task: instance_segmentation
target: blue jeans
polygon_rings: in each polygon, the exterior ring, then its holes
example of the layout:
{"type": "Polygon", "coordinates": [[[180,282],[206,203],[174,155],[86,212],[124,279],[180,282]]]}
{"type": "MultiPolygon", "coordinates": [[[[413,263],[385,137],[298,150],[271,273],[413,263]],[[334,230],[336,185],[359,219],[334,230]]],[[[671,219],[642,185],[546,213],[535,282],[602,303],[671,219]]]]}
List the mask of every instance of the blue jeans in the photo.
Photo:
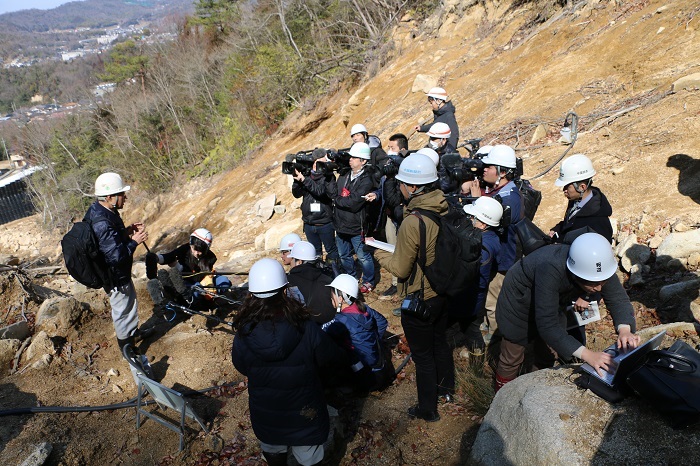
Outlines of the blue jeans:
{"type": "Polygon", "coordinates": [[[370,253],[363,248],[362,235],[356,235],[354,236],[340,233],[336,233],[336,243],[341,263],[346,273],[350,274],[351,276],[356,277],[355,265],[353,257],[353,249],[356,254],[361,265],[363,274],[362,283],[370,283],[374,285],[375,276],[373,259],[370,253]]]}
{"type": "Polygon", "coordinates": [[[328,224],[317,226],[309,224],[304,224],[304,233],[308,241],[313,244],[316,250],[316,255],[320,258],[322,258],[322,244],[326,251],[326,259],[336,259],[339,257],[338,250],[335,239],[335,231],[332,223],[328,223],[328,224]]]}

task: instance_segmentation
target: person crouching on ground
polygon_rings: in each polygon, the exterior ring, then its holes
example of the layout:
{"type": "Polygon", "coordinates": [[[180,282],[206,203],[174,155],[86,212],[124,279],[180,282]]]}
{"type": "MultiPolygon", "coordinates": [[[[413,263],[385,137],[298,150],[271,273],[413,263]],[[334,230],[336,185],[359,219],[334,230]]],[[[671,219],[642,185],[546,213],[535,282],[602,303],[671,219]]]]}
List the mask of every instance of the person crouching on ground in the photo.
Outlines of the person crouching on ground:
{"type": "Polygon", "coordinates": [[[572,244],[555,244],[542,247],[522,259],[511,268],[506,276],[496,305],[496,315],[499,330],[503,335],[495,382],[496,390],[517,377],[524,359],[526,346],[534,339],[535,369],[550,367],[554,364],[554,350],[558,357],[568,360],[574,356],[584,360],[602,375],[602,370],[611,370],[612,357],[606,353],[589,350],[566,331],[566,308],[583,292],[587,295],[599,292],[605,301],[618,334],[617,348],[638,347],[641,338],[635,334],[635,322],[633,308],[616,274],[617,262],[609,242],[602,236],[596,233],[584,233],[573,240],[572,244]]]}
{"type": "Polygon", "coordinates": [[[159,278],[150,280],[148,290],[155,305],[160,305],[165,298],[164,286],[174,288],[175,292],[182,295],[182,298],[189,302],[193,299],[199,304],[209,294],[191,290],[193,286],[202,287],[206,292],[209,287],[215,288],[217,293],[223,294],[232,287],[232,282],[224,275],[212,275],[217,258],[211,248],[213,237],[210,231],[204,228],[198,228],[191,234],[188,242],[169,252],[156,254],[148,252],[148,256],[154,256],[158,264],[166,264],[171,267],[170,272],[159,271],[159,278]],[[173,278],[173,273],[180,276],[173,278]]]}
{"type": "Polygon", "coordinates": [[[359,299],[359,285],[355,278],[347,274],[340,274],[327,286],[332,289],[331,298],[332,304],[338,311],[334,319],[321,327],[342,347],[351,355],[353,381],[357,389],[361,392],[383,389],[391,380],[387,373],[393,374],[393,370],[387,371],[388,365],[385,360],[381,341],[388,325],[386,318],[359,299]]]}
{"type": "Polygon", "coordinates": [[[290,448],[297,461],[303,466],[320,464],[324,455],[323,443],[327,440],[329,432],[329,417],[319,371],[324,366],[348,364],[346,355],[310,318],[308,311],[297,301],[287,296],[287,277],[281,264],[275,260],[265,258],[255,263],[249,271],[249,293],[234,320],[234,326],[237,330],[232,347],[232,361],[236,369],[248,379],[249,410],[253,431],[260,442],[262,451],[270,466],[287,465],[287,452],[290,448]]]}

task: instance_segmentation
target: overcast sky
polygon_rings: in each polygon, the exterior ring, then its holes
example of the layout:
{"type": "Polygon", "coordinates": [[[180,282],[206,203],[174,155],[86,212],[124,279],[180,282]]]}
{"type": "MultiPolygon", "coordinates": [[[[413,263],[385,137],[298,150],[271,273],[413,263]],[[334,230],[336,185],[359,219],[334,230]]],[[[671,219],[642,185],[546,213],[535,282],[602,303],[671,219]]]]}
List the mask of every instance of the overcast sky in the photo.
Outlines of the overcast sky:
{"type": "Polygon", "coordinates": [[[42,9],[49,9],[54,8],[62,4],[67,3],[72,0],[0,0],[0,14],[15,11],[35,8],[42,9]]]}

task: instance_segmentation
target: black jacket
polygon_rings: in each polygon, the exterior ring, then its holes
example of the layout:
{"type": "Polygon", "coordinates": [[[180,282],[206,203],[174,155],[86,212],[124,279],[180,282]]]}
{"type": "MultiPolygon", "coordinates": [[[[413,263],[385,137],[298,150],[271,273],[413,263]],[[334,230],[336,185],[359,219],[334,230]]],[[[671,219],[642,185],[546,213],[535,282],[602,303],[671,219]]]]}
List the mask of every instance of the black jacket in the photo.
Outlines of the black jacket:
{"type": "MultiPolygon", "coordinates": [[[[538,335],[562,358],[569,359],[582,344],[572,336],[567,334],[565,309],[581,295],[581,290],[575,283],[566,265],[570,245],[555,244],[541,247],[514,264],[507,273],[497,301],[497,311],[496,316],[499,330],[507,340],[525,346],[538,335]]],[[[602,287],[601,295],[612,318],[616,329],[621,324],[631,325],[631,331],[635,332],[635,321],[633,307],[617,276],[613,275],[602,287]]]]}
{"type": "Polygon", "coordinates": [[[566,218],[575,201],[569,201],[565,213],[565,218],[551,229],[559,235],[554,237],[555,242],[561,242],[566,234],[570,231],[588,226],[612,243],[613,230],[609,218],[612,214],[612,208],[606,197],[596,186],[591,187],[592,193],[592,197],[570,220],[566,218]]]}
{"type": "Polygon", "coordinates": [[[232,351],[232,361],[237,370],[248,378],[248,389],[251,424],[256,437],[264,443],[290,446],[323,444],[327,439],[329,431],[329,418],[318,368],[333,364],[342,365],[347,364],[347,355],[321,330],[320,326],[310,320],[306,321],[301,332],[285,319],[273,321],[264,321],[255,326],[249,334],[239,330],[234,339],[232,351]]]}
{"type": "Polygon", "coordinates": [[[314,225],[324,225],[332,222],[333,214],[332,201],[327,192],[337,192],[337,188],[330,187],[337,183],[333,174],[326,176],[321,173],[313,173],[304,178],[304,183],[294,180],[292,187],[292,193],[295,198],[303,197],[301,207],[303,223],[314,225]],[[311,204],[319,204],[319,211],[313,211],[311,204]]]}
{"type": "Polygon", "coordinates": [[[127,234],[125,225],[118,212],[107,208],[96,201],[90,206],[83,219],[91,221],[93,230],[98,240],[99,248],[103,255],[109,270],[111,282],[110,288],[127,284],[131,281],[131,271],[133,260],[133,255],[138,245],[135,241],[131,240],[127,234]]]}
{"type": "Polygon", "coordinates": [[[351,181],[351,172],[349,171],[339,177],[336,187],[336,191],[329,193],[334,200],[333,224],[337,233],[345,234],[354,236],[362,234],[368,226],[368,221],[366,213],[367,203],[363,197],[375,189],[374,183],[370,171],[366,167],[359,176],[351,181]]]}
{"type": "Polygon", "coordinates": [[[217,260],[216,255],[209,249],[197,259],[192,255],[189,243],[185,243],[174,250],[161,255],[163,259],[162,263],[167,264],[172,266],[177,262],[181,267],[183,274],[203,272],[210,272],[217,260]]]}
{"type": "Polygon", "coordinates": [[[333,281],[333,277],[327,273],[313,262],[309,262],[293,267],[288,274],[289,285],[298,288],[304,298],[306,307],[309,309],[313,321],[319,324],[323,324],[332,320],[335,316],[336,311],[331,302],[331,289],[325,285],[328,285],[333,281]]]}
{"type": "Polygon", "coordinates": [[[452,102],[448,101],[439,109],[433,111],[434,119],[432,123],[420,126],[419,132],[428,132],[431,126],[439,122],[445,123],[450,127],[451,133],[449,140],[449,144],[454,148],[458,145],[459,135],[459,130],[455,116],[455,108],[452,102]]]}

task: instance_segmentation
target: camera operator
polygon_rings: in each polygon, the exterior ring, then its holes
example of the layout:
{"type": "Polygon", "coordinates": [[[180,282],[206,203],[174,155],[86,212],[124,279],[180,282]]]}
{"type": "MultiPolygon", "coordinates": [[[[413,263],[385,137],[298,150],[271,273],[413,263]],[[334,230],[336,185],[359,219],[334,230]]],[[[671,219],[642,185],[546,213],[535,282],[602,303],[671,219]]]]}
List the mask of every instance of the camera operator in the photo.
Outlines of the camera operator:
{"type": "Polygon", "coordinates": [[[342,266],[346,273],[357,278],[353,256],[353,251],[357,254],[358,260],[362,266],[361,291],[367,293],[373,290],[375,275],[373,259],[371,255],[364,247],[363,239],[368,225],[366,209],[368,201],[377,200],[373,192],[375,185],[366,165],[370,159],[370,148],[365,142],[354,143],[349,152],[350,157],[349,161],[350,169],[341,174],[335,185],[330,185],[329,196],[334,201],[333,222],[336,233],[336,242],[342,266]]]}
{"type": "Polygon", "coordinates": [[[490,284],[486,302],[488,333],[486,340],[490,339],[497,327],[495,316],[496,303],[506,273],[516,261],[516,248],[517,234],[515,230],[515,224],[524,217],[523,199],[517,186],[513,181],[517,176],[515,151],[507,145],[495,145],[482,160],[484,166],[482,180],[484,187],[483,189],[479,179],[472,181],[465,182],[462,187],[462,191],[475,197],[485,196],[494,197],[498,196],[504,207],[510,207],[510,219],[506,220],[509,225],[501,237],[502,249],[498,262],[498,272],[490,284]]]}
{"type": "Polygon", "coordinates": [[[431,105],[434,116],[433,122],[422,126],[418,125],[414,128],[417,132],[428,132],[432,126],[439,122],[447,124],[449,126],[451,133],[448,141],[453,149],[457,146],[459,138],[459,129],[456,121],[454,104],[448,100],[447,92],[443,88],[437,87],[433,87],[427,94],[428,101],[431,105]]]}
{"type": "MultiPolygon", "coordinates": [[[[409,155],[408,144],[408,139],[404,134],[398,133],[391,136],[387,145],[387,149],[388,161],[384,166],[382,171],[384,175],[381,184],[383,204],[383,212],[382,219],[384,223],[384,235],[387,242],[394,245],[396,244],[397,234],[399,226],[403,218],[403,197],[400,191],[399,184],[395,177],[398,172],[398,168],[405,157],[409,155]]],[[[397,292],[397,277],[392,274],[392,283],[390,287],[381,294],[379,299],[386,300],[391,299],[397,292]]]]}
{"type": "Polygon", "coordinates": [[[333,172],[327,173],[317,171],[317,164],[319,160],[327,161],[325,149],[316,149],[313,153],[314,162],[310,172],[307,177],[295,169],[294,180],[292,187],[292,193],[295,198],[302,198],[301,208],[304,233],[308,241],[314,245],[317,257],[322,258],[322,244],[326,251],[326,261],[337,267],[339,258],[337,246],[335,240],[335,232],[332,221],[333,217],[332,199],[328,196],[328,192],[337,192],[336,180],[333,172]]]}

